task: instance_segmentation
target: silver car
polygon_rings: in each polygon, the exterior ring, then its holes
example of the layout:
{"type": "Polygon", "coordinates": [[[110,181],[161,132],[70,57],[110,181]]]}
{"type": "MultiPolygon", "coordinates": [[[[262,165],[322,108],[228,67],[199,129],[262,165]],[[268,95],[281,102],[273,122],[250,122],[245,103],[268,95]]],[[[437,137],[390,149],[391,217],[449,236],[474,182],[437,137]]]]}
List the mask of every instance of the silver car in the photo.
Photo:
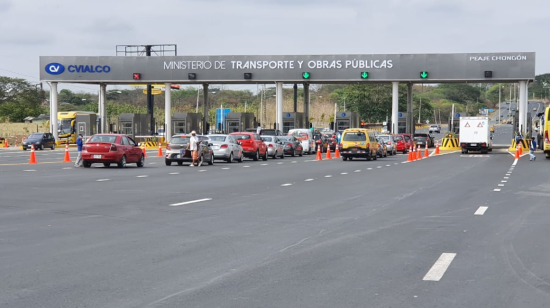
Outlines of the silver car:
{"type": "Polygon", "coordinates": [[[390,135],[377,135],[378,139],[386,144],[387,150],[387,154],[390,155],[397,155],[397,141],[394,136],[390,135]]]}
{"type": "Polygon", "coordinates": [[[220,134],[215,134],[213,135],[208,135],[209,140],[212,145],[212,147],[214,154],[214,158],[217,160],[224,160],[229,163],[236,161],[241,162],[243,161],[243,150],[234,137],[230,135],[220,134]]]}
{"type": "Polygon", "coordinates": [[[263,140],[267,147],[268,151],[268,156],[270,156],[275,159],[276,157],[284,158],[284,147],[282,143],[278,138],[277,136],[263,136],[262,134],[261,139],[263,140]]]}

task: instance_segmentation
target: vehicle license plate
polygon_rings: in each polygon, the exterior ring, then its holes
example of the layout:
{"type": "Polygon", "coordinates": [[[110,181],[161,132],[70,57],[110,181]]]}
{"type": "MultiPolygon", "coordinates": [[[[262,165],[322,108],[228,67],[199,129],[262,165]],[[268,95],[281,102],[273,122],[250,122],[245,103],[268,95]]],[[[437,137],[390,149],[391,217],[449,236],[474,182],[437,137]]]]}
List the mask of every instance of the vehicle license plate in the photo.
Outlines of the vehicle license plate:
{"type": "Polygon", "coordinates": [[[469,145],[473,146],[477,146],[477,144],[475,143],[473,143],[469,145]]]}
{"type": "Polygon", "coordinates": [[[93,158],[96,159],[101,159],[101,155],[93,155],[93,158]]]}

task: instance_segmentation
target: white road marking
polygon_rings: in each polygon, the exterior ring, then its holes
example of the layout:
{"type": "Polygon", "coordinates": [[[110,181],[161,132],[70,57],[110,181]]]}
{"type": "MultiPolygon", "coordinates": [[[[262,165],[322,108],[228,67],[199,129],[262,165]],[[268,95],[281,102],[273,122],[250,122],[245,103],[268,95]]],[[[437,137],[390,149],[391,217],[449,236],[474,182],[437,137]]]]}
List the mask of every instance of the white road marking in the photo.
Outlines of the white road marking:
{"type": "Polygon", "coordinates": [[[502,190],[500,189],[494,189],[494,191],[499,192],[502,190]]]}
{"type": "Polygon", "coordinates": [[[509,178],[508,176],[506,176],[502,178],[506,179],[510,179],[509,178]]]}
{"type": "Polygon", "coordinates": [[[276,163],[280,165],[284,163],[282,162],[278,162],[280,163],[276,163]]]}
{"type": "Polygon", "coordinates": [[[109,181],[111,179],[99,179],[95,181],[99,182],[109,181]]]}
{"type": "Polygon", "coordinates": [[[443,276],[446,271],[456,256],[456,253],[442,253],[440,257],[439,258],[428,272],[424,277],[423,280],[426,281],[439,281],[443,276]]]}
{"type": "Polygon", "coordinates": [[[398,163],[394,163],[394,165],[398,165],[398,163]]]}
{"type": "Polygon", "coordinates": [[[347,175],[349,173],[344,172],[342,173],[340,174],[342,175],[347,175]]]}
{"type": "Polygon", "coordinates": [[[198,170],[198,172],[205,172],[208,170],[203,169],[202,170],[198,170]]]}
{"type": "Polygon", "coordinates": [[[290,183],[286,183],[281,185],[283,187],[289,186],[292,186],[292,184],[290,183]]]}
{"type": "Polygon", "coordinates": [[[303,181],[310,182],[308,181],[312,181],[315,179],[307,179],[303,181]]]}
{"type": "Polygon", "coordinates": [[[208,201],[212,200],[212,198],[203,198],[205,199],[201,199],[189,201],[179,203],[171,204],[169,205],[172,206],[177,206],[189,204],[201,202],[208,201]]]}
{"type": "Polygon", "coordinates": [[[372,168],[367,168],[367,170],[372,170],[372,168]]]}
{"type": "Polygon", "coordinates": [[[297,163],[297,161],[293,161],[290,163],[297,163]]]}
{"type": "Polygon", "coordinates": [[[501,183],[507,183],[507,181],[506,180],[502,180],[501,183]]]}
{"type": "Polygon", "coordinates": [[[484,214],[488,208],[487,206],[480,206],[476,212],[475,211],[474,215],[484,215],[484,214]]]}
{"type": "Polygon", "coordinates": [[[171,173],[168,174],[172,175],[176,175],[181,173],[178,172],[175,172],[171,173]]]}
{"type": "Polygon", "coordinates": [[[156,162],[152,162],[148,164],[151,164],[149,165],[158,164],[156,162]]]}
{"type": "Polygon", "coordinates": [[[222,170],[229,170],[231,168],[225,167],[227,168],[222,168],[222,170]]]}
{"type": "Polygon", "coordinates": [[[30,170],[22,170],[25,172],[34,172],[37,170],[32,169],[30,170]]]}
{"type": "Polygon", "coordinates": [[[74,168],[72,167],[66,167],[61,169],[65,170],[69,170],[74,168]]]}
{"type": "Polygon", "coordinates": [[[382,166],[378,166],[377,168],[382,168],[382,166]]]}
{"type": "Polygon", "coordinates": [[[387,165],[385,166],[390,167],[392,165],[387,165]]]}
{"type": "Polygon", "coordinates": [[[136,176],[136,178],[146,178],[149,176],[147,175],[138,175],[140,176],[136,176]]]}
{"type": "Polygon", "coordinates": [[[333,176],[332,175],[326,175],[325,178],[329,178],[333,176]]]}
{"type": "Polygon", "coordinates": [[[511,165],[515,166],[517,164],[518,160],[519,159],[515,159],[513,164],[511,165]]]}
{"type": "Polygon", "coordinates": [[[246,165],[248,166],[243,166],[243,168],[249,168],[251,166],[246,165]]]}
{"type": "Polygon", "coordinates": [[[355,170],[354,172],[359,173],[357,172],[361,172],[361,170],[355,170]]]}
{"type": "Polygon", "coordinates": [[[262,166],[266,166],[270,164],[261,164],[262,166]]]}
{"type": "Polygon", "coordinates": [[[498,184],[499,188],[500,187],[506,186],[503,184],[498,184]]]}

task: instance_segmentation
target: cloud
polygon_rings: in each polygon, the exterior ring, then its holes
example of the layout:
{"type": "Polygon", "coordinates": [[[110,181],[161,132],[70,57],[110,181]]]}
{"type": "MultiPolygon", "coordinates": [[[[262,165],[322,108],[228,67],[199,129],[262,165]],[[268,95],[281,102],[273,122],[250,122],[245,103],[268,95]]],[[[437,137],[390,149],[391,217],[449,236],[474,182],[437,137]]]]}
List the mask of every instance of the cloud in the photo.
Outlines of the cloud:
{"type": "Polygon", "coordinates": [[[6,12],[8,11],[12,8],[13,4],[11,0],[0,0],[0,13],[6,12]]]}

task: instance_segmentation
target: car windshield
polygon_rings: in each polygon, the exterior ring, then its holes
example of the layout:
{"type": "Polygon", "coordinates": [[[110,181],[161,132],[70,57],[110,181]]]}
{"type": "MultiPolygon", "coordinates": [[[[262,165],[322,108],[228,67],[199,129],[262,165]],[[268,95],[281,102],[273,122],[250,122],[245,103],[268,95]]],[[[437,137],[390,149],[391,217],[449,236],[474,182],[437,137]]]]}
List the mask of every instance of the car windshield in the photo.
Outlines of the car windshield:
{"type": "Polygon", "coordinates": [[[401,136],[395,136],[395,138],[394,136],[395,140],[399,141],[403,141],[403,137],[401,136]]]}
{"type": "Polygon", "coordinates": [[[360,132],[349,132],[345,133],[343,140],[346,141],[366,141],[366,136],[364,133],[360,132]]]}
{"type": "Polygon", "coordinates": [[[29,140],[31,140],[42,139],[43,135],[42,133],[35,133],[30,135],[26,138],[29,140]]]}
{"type": "Polygon", "coordinates": [[[170,141],[170,143],[175,144],[185,144],[189,143],[189,136],[174,136],[170,141]]]}
{"type": "Polygon", "coordinates": [[[210,141],[217,142],[225,142],[227,137],[225,136],[211,136],[209,137],[210,141]]]}
{"type": "Polygon", "coordinates": [[[94,143],[115,143],[117,139],[117,136],[105,135],[95,135],[87,142],[94,143]]]}
{"type": "Polygon", "coordinates": [[[70,134],[72,130],[71,127],[71,125],[72,119],[61,119],[63,120],[58,120],[58,128],[59,134],[63,135],[64,134],[70,134]]]}
{"type": "Polygon", "coordinates": [[[251,136],[250,135],[246,135],[242,134],[244,135],[232,135],[236,138],[234,139],[241,140],[250,140],[251,138],[251,136]]]}
{"type": "Polygon", "coordinates": [[[292,137],[279,137],[279,140],[283,142],[292,142],[292,137]]]}
{"type": "Polygon", "coordinates": [[[261,139],[265,142],[273,142],[273,138],[271,137],[263,137],[262,135],[261,139]]]}

